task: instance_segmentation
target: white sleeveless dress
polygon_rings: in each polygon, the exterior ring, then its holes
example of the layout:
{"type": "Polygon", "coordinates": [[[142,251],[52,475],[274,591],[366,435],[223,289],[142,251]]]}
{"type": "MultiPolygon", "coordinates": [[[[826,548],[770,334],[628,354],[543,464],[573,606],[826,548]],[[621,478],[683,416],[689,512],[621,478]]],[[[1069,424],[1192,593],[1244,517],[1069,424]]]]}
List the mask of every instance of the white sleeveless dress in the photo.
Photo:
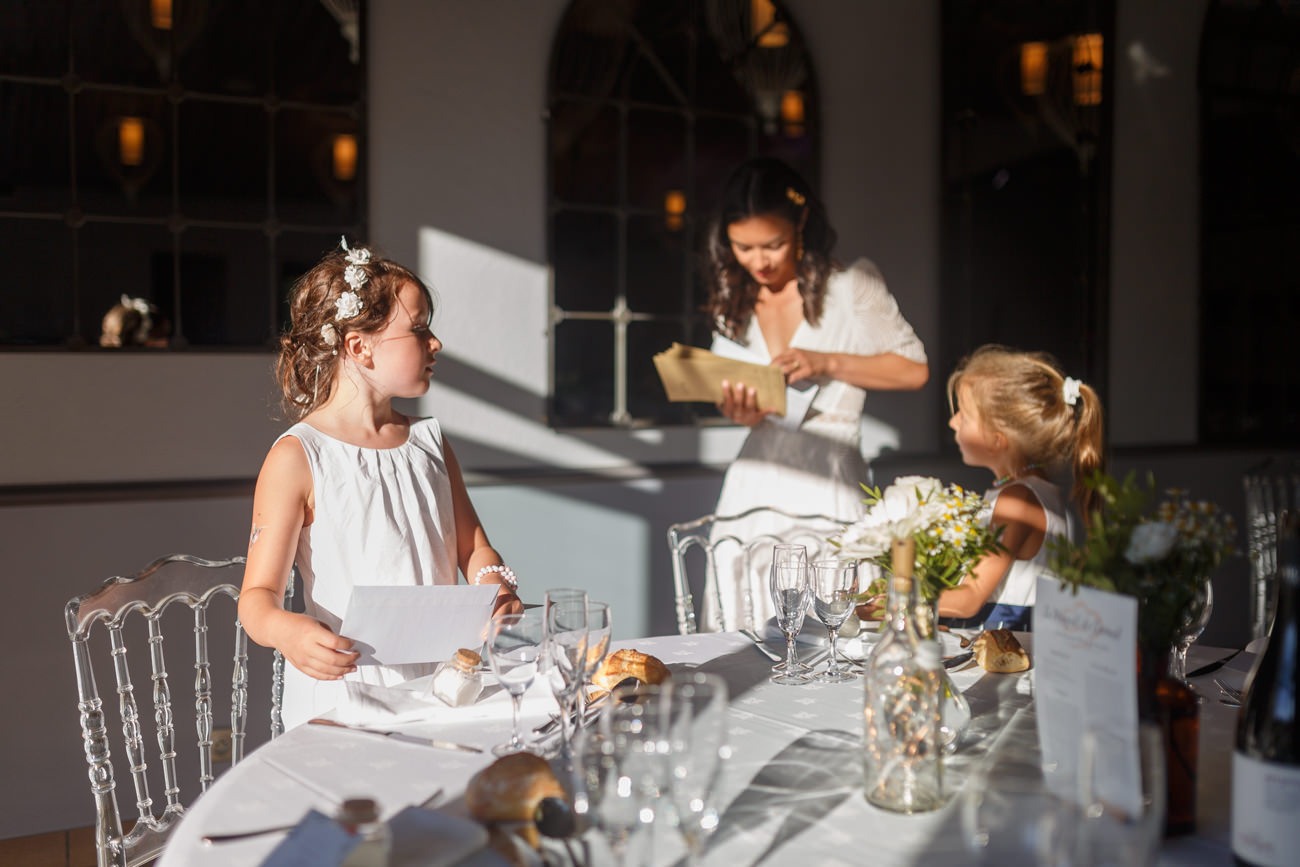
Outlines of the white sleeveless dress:
{"type": "Polygon", "coordinates": [[[1049,543],[1054,539],[1071,537],[1070,514],[1061,488],[1046,479],[1035,476],[1028,476],[1013,483],[986,491],[985,496],[991,507],[995,506],[998,496],[1009,488],[1018,485],[1028,488],[1044,510],[1046,517],[1046,535],[1037,553],[1031,559],[1015,561],[975,620],[989,628],[1006,628],[1029,631],[1032,627],[1032,612],[1036,597],[1036,585],[1039,575],[1050,572],[1049,559],[1049,543]]]}
{"type": "MultiPolygon", "coordinates": [[[[305,613],[338,632],[354,585],[403,585],[456,584],[458,576],[454,512],[439,423],[431,418],[412,422],[406,443],[390,449],[364,448],[339,441],[300,421],[280,436],[294,436],[304,448],[311,470],[315,506],[314,523],[301,529],[295,560],[303,582],[305,613]]],[[[283,717],[286,727],[292,727],[344,703],[348,699],[344,681],[319,681],[286,664],[283,717]]],[[[345,679],[388,686],[433,672],[436,663],[391,666],[361,666],[345,679]]]]}
{"type": "MultiPolygon", "coordinates": [[[[867,391],[842,381],[818,380],[819,390],[804,420],[794,431],[768,419],[753,428],[725,475],[715,515],[737,515],[754,506],[774,506],[793,514],[818,514],[851,522],[863,511],[861,484],[869,482],[868,469],[860,450],[860,424],[867,391]]],[[[864,257],[828,278],[823,314],[818,325],[800,322],[791,341],[792,347],[822,352],[839,352],[865,356],[892,353],[922,364],[927,360],[923,345],[903,315],[875,265],[864,257]]],[[[770,560],[757,551],[750,575],[743,575],[739,548],[724,544],[716,549],[717,578],[723,607],[720,612],[712,596],[705,594],[702,630],[732,630],[748,625],[761,626],[775,611],[766,580],[770,560]]],[[[731,522],[721,531],[745,540],[789,531],[789,522],[776,515],[760,513],[740,522],[731,522]]],[[[772,358],[755,316],[750,318],[743,342],[766,362],[772,358]]]]}

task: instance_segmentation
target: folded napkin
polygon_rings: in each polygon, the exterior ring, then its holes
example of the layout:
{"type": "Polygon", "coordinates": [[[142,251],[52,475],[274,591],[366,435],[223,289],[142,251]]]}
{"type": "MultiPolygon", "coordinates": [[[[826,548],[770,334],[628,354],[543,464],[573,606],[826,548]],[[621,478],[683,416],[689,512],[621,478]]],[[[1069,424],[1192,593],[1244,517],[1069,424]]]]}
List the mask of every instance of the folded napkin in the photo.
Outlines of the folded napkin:
{"type": "Polygon", "coordinates": [[[272,851],[260,867],[334,867],[341,864],[359,841],[331,819],[318,811],[310,810],[299,823],[272,851]]]}
{"type": "Polygon", "coordinates": [[[408,688],[401,685],[389,687],[352,681],[345,681],[347,701],[337,708],[334,715],[337,721],[346,725],[367,726],[383,723],[395,723],[425,719],[435,710],[444,709],[448,706],[426,691],[408,688]]]}
{"type": "Polygon", "coordinates": [[[484,827],[475,821],[411,805],[388,820],[392,836],[391,867],[445,867],[459,862],[487,845],[488,835],[484,827]]]}

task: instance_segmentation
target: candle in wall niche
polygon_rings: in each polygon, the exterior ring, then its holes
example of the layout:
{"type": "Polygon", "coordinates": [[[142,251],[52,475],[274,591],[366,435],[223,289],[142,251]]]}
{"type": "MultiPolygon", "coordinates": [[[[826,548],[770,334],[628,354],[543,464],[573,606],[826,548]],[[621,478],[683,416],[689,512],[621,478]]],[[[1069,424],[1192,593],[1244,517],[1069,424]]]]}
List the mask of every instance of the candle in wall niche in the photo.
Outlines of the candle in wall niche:
{"type": "Polygon", "coordinates": [[[358,155],[358,149],[356,137],[350,134],[339,134],[334,137],[332,149],[333,174],[336,179],[342,181],[350,181],[354,179],[356,174],[358,155]]]}
{"type": "Polygon", "coordinates": [[[118,130],[119,158],[123,166],[137,166],[142,165],[144,158],[145,137],[143,119],[136,117],[124,117],[119,121],[118,130]]]}

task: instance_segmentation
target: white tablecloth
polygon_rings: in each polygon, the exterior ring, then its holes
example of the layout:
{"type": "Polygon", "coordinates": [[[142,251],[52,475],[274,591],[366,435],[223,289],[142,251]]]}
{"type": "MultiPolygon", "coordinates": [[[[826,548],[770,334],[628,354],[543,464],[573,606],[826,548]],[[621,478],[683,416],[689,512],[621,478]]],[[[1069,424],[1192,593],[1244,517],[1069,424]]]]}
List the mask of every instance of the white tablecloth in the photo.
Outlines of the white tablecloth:
{"type": "MultiPolygon", "coordinates": [[[[873,865],[971,862],[962,845],[955,797],[943,810],[916,816],[899,816],[871,807],[862,796],[860,756],[862,681],[834,685],[780,686],[768,682],[770,662],[738,633],[647,638],[614,643],[657,655],[674,670],[697,668],[724,676],[732,696],[729,734],[733,752],[718,785],[724,812],[704,862],[716,865],[860,862],[868,851],[873,865]]],[[[487,750],[508,737],[510,714],[508,697],[493,686],[473,708],[440,708],[431,720],[387,727],[482,747],[484,754],[447,751],[316,725],[299,726],[251,753],[195,802],[176,831],[158,866],[258,865],[282,838],[279,834],[219,845],[203,845],[201,835],[292,823],[310,807],[331,814],[341,799],[355,795],[374,796],[389,816],[443,789],[440,810],[464,817],[463,791],[471,775],[494,759],[487,750]]],[[[1228,857],[1228,773],[1235,711],[1218,702],[1218,693],[1207,677],[1195,685],[1207,698],[1202,707],[1198,834],[1165,843],[1160,864],[1223,864],[1228,857]]],[[[973,718],[959,750],[945,765],[947,788],[957,792],[976,762],[1005,739],[1035,743],[1031,674],[991,675],[973,664],[951,673],[972,706],[973,718]]],[[[522,729],[528,732],[556,709],[548,688],[540,682],[525,696],[522,729]]],[[[1239,686],[1247,662],[1244,655],[1218,675],[1239,686]]],[[[674,840],[656,850],[656,862],[672,863],[683,854],[674,840]]],[[[1189,667],[1227,653],[1194,647],[1189,667]]],[[[499,863],[486,851],[465,864],[499,863]]]]}

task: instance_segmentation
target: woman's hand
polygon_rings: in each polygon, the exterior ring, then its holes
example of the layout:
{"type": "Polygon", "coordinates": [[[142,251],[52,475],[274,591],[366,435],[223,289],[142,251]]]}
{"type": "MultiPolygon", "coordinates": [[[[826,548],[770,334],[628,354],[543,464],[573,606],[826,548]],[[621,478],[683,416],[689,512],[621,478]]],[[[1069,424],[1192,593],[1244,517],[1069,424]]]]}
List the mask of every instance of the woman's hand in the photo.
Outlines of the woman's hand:
{"type": "Polygon", "coordinates": [[[493,616],[501,614],[522,614],[524,611],[524,606],[520,599],[512,592],[505,590],[499,592],[494,605],[493,616]]]}
{"type": "Polygon", "coordinates": [[[353,640],[335,634],[324,624],[306,615],[286,612],[287,616],[279,638],[275,645],[290,663],[307,675],[320,680],[337,680],[356,670],[355,660],[361,655],[353,649],[353,640]]]}
{"type": "Polygon", "coordinates": [[[806,379],[829,376],[829,356],[824,353],[794,348],[789,348],[772,358],[772,365],[781,368],[787,383],[791,383],[806,379]]]}
{"type": "Polygon", "coordinates": [[[723,399],[717,405],[720,412],[733,422],[749,427],[753,427],[761,422],[767,415],[771,414],[772,410],[762,410],[758,409],[756,389],[737,383],[733,386],[725,380],[721,383],[723,399]]]}

